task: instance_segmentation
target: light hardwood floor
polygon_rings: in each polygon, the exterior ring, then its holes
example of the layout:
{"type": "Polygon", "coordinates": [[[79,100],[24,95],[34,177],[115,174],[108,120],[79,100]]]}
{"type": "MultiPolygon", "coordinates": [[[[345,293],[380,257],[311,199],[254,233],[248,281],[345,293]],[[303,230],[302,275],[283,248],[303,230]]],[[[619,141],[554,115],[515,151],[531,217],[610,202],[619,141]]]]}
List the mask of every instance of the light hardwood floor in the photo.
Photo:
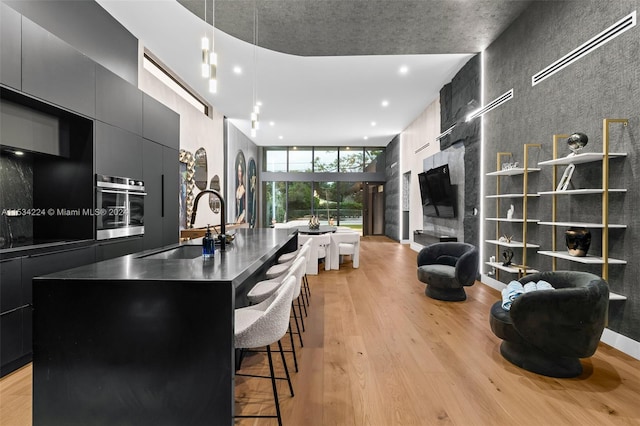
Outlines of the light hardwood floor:
{"type": "MultiPolygon", "coordinates": [[[[311,304],[303,336],[305,347],[299,350],[300,373],[292,373],[296,396],[291,399],[284,381],[279,386],[284,424],[289,425],[635,425],[640,424],[640,362],[602,343],[594,356],[583,361],[584,373],[575,379],[556,379],[540,376],[515,367],[501,357],[499,350],[500,340],[492,334],[488,321],[489,307],[499,296],[498,292],[479,283],[467,289],[468,300],[464,302],[443,302],[426,298],[423,284],[416,279],[416,253],[409,248],[382,237],[365,237],[362,241],[359,270],[347,263],[338,271],[321,271],[319,275],[309,277],[312,290],[311,304]]],[[[0,424],[14,426],[31,425],[31,366],[27,367],[0,380],[0,424]]],[[[236,412],[248,413],[274,413],[269,380],[236,377],[236,412]]],[[[265,354],[247,356],[243,364],[243,372],[267,373],[265,354]]],[[[274,420],[244,419],[236,425],[276,425],[274,420]]]]}

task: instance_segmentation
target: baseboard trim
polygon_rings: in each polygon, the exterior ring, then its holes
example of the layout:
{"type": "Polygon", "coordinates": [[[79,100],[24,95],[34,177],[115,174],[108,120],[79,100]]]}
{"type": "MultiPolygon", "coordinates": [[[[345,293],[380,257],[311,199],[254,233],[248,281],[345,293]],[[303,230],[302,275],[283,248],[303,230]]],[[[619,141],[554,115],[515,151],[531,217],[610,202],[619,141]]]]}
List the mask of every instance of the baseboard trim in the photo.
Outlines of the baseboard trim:
{"type": "Polygon", "coordinates": [[[410,241],[410,248],[415,251],[418,252],[420,252],[421,249],[425,247],[424,246],[413,241],[410,241]]]}
{"type": "MultiPolygon", "coordinates": [[[[640,360],[640,342],[634,340],[630,338],[609,329],[605,328],[600,341],[636,359],[640,360]]],[[[481,277],[481,283],[497,290],[500,291],[504,288],[506,288],[506,284],[496,280],[493,278],[483,274],[481,277]]]]}
{"type": "Polygon", "coordinates": [[[609,345],[634,358],[640,360],[640,342],[636,341],[609,329],[606,327],[601,338],[602,342],[609,345]]]}

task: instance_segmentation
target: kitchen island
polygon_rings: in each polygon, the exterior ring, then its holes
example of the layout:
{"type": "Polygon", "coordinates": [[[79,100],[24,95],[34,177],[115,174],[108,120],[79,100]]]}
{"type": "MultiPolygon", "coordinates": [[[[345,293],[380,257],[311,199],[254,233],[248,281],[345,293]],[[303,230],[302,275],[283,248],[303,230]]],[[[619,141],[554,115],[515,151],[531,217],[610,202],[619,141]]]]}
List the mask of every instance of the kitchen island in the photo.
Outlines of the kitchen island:
{"type": "Polygon", "coordinates": [[[88,265],[33,279],[34,314],[33,397],[33,425],[233,425],[234,383],[234,308],[245,305],[247,292],[282,252],[295,250],[298,235],[282,229],[239,229],[224,253],[217,249],[212,259],[202,259],[199,239],[88,265]]]}

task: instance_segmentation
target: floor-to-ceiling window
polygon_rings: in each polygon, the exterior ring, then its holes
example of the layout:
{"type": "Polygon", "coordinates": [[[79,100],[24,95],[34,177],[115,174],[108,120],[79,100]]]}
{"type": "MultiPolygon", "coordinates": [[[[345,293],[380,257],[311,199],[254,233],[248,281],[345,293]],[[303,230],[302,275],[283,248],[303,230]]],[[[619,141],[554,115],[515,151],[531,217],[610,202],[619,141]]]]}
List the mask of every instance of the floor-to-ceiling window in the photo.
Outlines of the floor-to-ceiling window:
{"type": "Polygon", "coordinates": [[[363,189],[369,181],[384,183],[385,148],[374,147],[265,147],[264,151],[261,178],[263,185],[263,225],[268,226],[274,223],[308,218],[314,215],[318,217],[321,223],[347,226],[357,229],[363,229],[363,218],[367,213],[364,203],[363,189]]]}

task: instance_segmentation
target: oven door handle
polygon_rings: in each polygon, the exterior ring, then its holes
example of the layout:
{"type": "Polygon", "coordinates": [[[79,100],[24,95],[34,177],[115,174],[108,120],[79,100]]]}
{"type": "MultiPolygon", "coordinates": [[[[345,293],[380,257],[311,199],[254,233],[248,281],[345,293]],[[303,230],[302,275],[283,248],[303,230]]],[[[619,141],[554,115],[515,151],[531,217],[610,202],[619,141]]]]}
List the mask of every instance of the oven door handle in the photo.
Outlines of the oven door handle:
{"type": "Polygon", "coordinates": [[[143,196],[148,194],[145,192],[141,192],[125,190],[111,190],[107,189],[97,188],[97,191],[107,193],[119,194],[126,195],[141,195],[143,196]]]}

